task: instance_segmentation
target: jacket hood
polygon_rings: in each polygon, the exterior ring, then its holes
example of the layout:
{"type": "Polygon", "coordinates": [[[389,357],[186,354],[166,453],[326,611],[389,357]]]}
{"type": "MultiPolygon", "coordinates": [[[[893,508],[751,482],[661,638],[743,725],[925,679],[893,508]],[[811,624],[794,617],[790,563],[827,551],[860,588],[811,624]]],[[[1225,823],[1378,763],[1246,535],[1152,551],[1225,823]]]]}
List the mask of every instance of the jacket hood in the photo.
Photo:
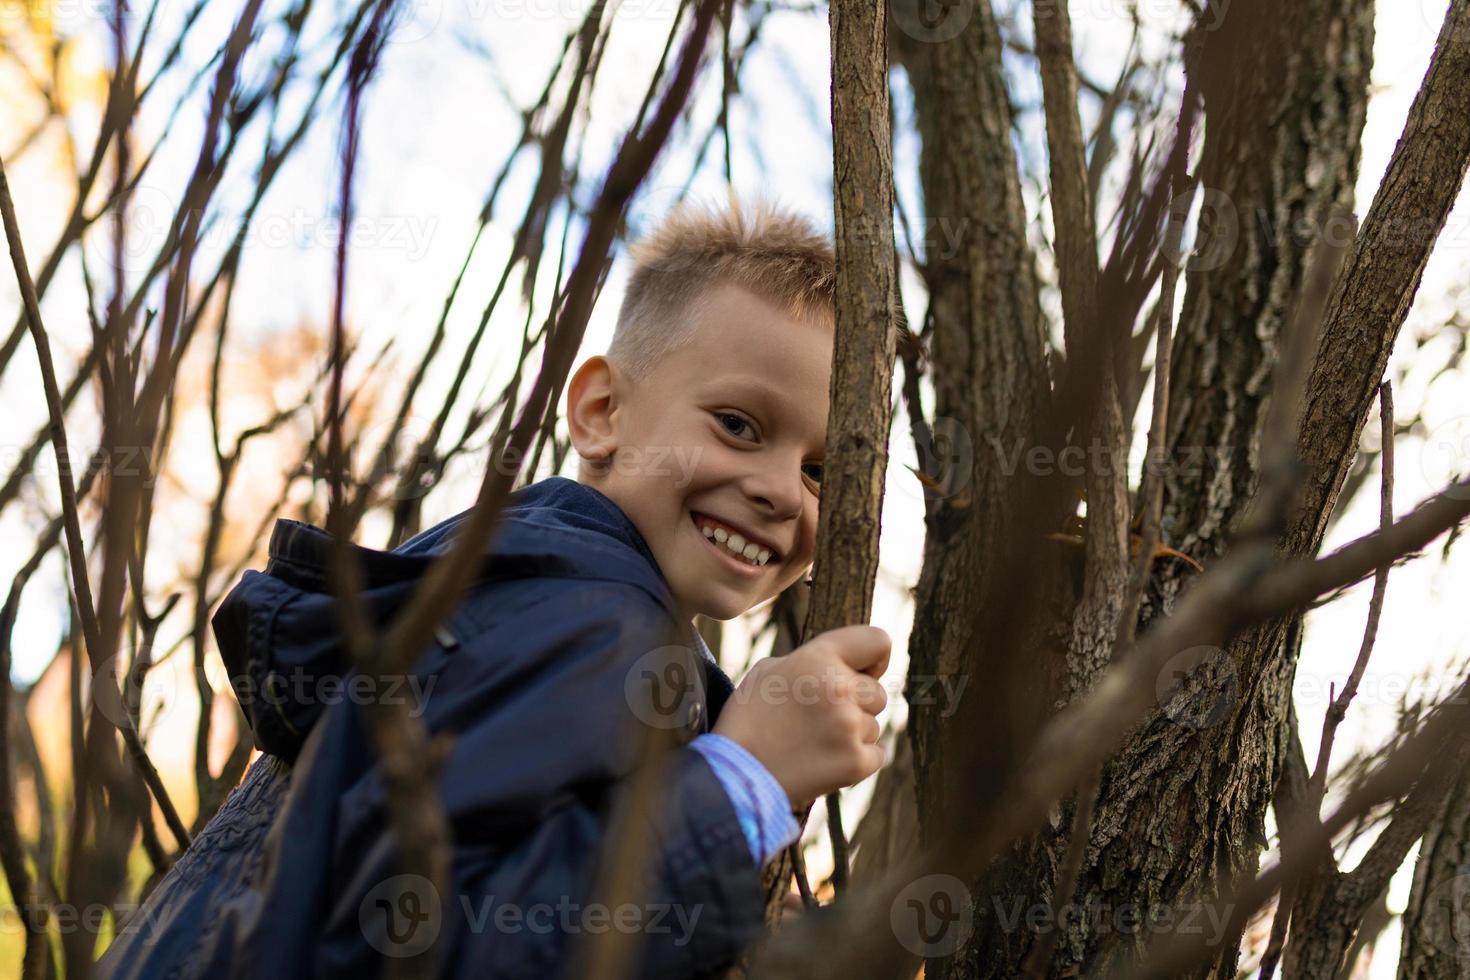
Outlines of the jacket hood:
{"type": "MultiPolygon", "coordinates": [[[[294,520],[277,520],[269,545],[269,560],[264,571],[249,570],[223,600],[211,622],[235,694],[262,750],[292,760],[330,700],[329,684],[339,693],[349,666],[341,642],[337,603],[329,577],[334,538],[320,528],[294,520]]],[[[487,550],[477,583],[541,576],[630,583],[648,593],[674,619],[678,613],[648,545],[619,507],[599,491],[563,477],[550,477],[512,493],[487,550]]],[[[364,606],[372,626],[382,630],[411,600],[417,584],[433,561],[452,547],[457,529],[471,512],[465,511],[423,532],[390,552],[350,544],[350,552],[361,568],[364,606]]],[[[436,630],[437,642],[450,647],[456,642],[454,615],[436,630]]]]}

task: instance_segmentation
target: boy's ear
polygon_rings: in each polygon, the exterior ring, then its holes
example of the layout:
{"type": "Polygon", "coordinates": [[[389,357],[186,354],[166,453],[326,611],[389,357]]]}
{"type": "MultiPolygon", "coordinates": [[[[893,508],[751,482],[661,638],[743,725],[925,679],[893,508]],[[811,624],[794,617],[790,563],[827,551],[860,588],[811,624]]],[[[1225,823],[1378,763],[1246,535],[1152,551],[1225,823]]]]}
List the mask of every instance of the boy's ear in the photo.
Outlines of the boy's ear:
{"type": "Polygon", "coordinates": [[[616,423],[614,418],[619,402],[614,377],[616,369],[605,356],[598,355],[590,358],[575,372],[568,386],[568,420],[572,444],[579,456],[589,463],[607,462],[616,448],[616,423]]]}

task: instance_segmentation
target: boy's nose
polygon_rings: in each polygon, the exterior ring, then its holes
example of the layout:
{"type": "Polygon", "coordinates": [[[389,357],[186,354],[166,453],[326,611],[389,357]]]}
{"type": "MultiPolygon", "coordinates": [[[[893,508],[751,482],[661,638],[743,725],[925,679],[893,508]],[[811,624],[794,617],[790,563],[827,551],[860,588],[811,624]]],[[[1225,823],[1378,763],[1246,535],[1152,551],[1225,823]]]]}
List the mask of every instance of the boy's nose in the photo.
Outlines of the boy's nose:
{"type": "Polygon", "coordinates": [[[765,470],[752,477],[747,486],[747,492],[760,509],[779,519],[786,519],[800,514],[803,500],[803,490],[800,467],[797,463],[789,468],[785,466],[765,470]]]}

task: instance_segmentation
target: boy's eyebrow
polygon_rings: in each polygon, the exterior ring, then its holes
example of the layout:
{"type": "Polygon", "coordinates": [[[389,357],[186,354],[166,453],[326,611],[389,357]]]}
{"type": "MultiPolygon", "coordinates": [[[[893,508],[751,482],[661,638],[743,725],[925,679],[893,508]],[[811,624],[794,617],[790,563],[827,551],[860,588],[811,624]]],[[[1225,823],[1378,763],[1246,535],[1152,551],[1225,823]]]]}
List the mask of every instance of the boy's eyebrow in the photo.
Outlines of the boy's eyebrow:
{"type": "MultiPolygon", "coordinates": [[[[767,405],[785,407],[786,401],[784,391],[768,383],[756,376],[746,375],[726,375],[719,380],[751,389],[754,394],[763,399],[767,405]]],[[[825,432],[821,441],[823,454],[826,448],[825,432]]]]}

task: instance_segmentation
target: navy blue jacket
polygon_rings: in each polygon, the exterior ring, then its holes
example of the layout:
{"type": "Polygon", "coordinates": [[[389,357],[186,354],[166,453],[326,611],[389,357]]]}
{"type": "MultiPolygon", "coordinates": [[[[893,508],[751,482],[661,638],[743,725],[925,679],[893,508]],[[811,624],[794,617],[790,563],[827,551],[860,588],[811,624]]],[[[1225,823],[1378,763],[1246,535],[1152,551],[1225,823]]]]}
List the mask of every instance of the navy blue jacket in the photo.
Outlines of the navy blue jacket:
{"type": "MultiPolygon", "coordinates": [[[[650,654],[691,631],[678,617],[651,552],[624,513],[604,495],[568,479],[550,478],[514,493],[476,583],[413,669],[426,728],[454,738],[438,784],[453,836],[452,895],[434,895],[425,880],[398,876],[382,782],[356,706],[364,696],[408,696],[408,690],[355,688],[338,641],[338,622],[327,575],[332,539],[314,526],[279,520],[265,572],[247,571],[212,619],[221,654],[263,754],[98,963],[103,978],[243,977],[271,979],[378,976],[385,956],[410,954],[436,938],[442,977],[558,977],[578,944],[618,922],[641,944],[636,976],[691,977],[717,972],[763,929],[763,900],[758,873],[731,802],[701,754],[683,745],[671,751],[665,797],[644,828],[656,842],[640,905],[630,909],[590,909],[602,846],[638,755],[638,706],[628,681],[650,654]]],[[[460,514],[389,553],[355,546],[370,615],[381,626],[406,604],[429,561],[450,545],[460,514]]],[[[729,677],[697,655],[700,672],[675,723],[681,743],[708,729],[731,690],[729,677]]]]}

